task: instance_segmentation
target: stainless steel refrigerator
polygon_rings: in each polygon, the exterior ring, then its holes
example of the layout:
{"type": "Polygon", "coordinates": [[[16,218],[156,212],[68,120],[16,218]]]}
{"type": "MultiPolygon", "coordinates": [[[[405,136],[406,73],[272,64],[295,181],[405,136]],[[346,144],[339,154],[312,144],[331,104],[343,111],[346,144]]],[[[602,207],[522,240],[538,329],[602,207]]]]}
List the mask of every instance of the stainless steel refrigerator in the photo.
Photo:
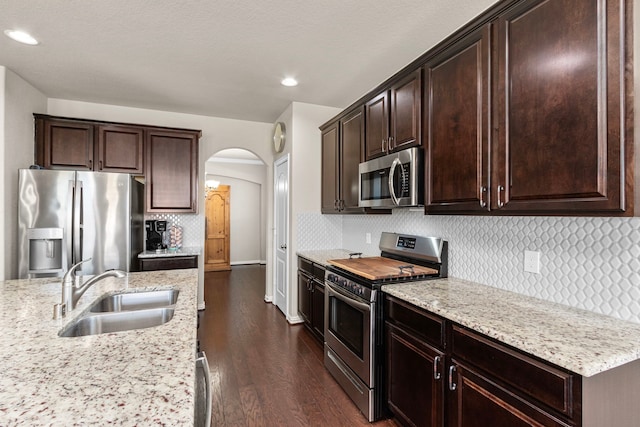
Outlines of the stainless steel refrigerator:
{"type": "Polygon", "coordinates": [[[126,271],[136,271],[138,266],[137,255],[143,250],[144,234],[144,186],[128,174],[79,171],[20,169],[19,175],[18,221],[19,225],[19,278],[52,277],[61,276],[72,264],[91,258],[89,262],[82,264],[78,270],[78,274],[89,275],[97,274],[109,269],[120,269],[126,271]]]}

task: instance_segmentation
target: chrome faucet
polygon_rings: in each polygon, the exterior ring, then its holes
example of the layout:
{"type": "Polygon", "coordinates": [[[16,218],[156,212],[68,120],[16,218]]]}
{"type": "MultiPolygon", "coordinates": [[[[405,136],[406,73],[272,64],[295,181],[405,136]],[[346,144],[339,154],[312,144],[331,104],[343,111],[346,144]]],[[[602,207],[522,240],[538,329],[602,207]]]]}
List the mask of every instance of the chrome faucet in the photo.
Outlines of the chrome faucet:
{"type": "Polygon", "coordinates": [[[81,286],[78,286],[77,281],[77,277],[75,273],[76,268],[82,264],[91,260],[91,258],[73,264],[65,274],[62,280],[62,299],[60,304],[54,304],[54,319],[57,319],[66,315],[67,310],[71,310],[75,308],[78,301],[85,292],[89,288],[96,283],[101,280],[108,277],[116,277],[120,278],[125,277],[125,273],[120,270],[108,270],[91,278],[81,286]]]}

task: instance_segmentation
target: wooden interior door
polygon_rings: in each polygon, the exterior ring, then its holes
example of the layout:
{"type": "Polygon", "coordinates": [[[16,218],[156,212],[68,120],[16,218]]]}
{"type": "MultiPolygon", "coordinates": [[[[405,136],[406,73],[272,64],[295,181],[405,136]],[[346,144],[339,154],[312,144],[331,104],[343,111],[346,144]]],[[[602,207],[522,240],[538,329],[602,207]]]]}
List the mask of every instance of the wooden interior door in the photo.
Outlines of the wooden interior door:
{"type": "Polygon", "coordinates": [[[230,261],[230,186],[226,185],[219,185],[217,189],[208,191],[206,199],[205,255],[205,261],[204,265],[205,271],[214,271],[231,270],[230,261]]]}

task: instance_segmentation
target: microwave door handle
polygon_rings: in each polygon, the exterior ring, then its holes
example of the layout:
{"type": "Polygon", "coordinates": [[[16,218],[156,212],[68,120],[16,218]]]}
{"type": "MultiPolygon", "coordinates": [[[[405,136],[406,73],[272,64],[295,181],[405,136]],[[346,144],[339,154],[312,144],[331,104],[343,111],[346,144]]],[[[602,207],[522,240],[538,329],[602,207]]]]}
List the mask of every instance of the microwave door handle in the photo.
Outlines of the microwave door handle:
{"type": "Polygon", "coordinates": [[[396,167],[399,165],[401,165],[401,161],[396,157],[393,161],[391,165],[390,170],[388,181],[390,195],[394,204],[394,205],[398,206],[399,205],[399,201],[395,193],[394,187],[393,182],[394,184],[394,179],[396,167]]]}

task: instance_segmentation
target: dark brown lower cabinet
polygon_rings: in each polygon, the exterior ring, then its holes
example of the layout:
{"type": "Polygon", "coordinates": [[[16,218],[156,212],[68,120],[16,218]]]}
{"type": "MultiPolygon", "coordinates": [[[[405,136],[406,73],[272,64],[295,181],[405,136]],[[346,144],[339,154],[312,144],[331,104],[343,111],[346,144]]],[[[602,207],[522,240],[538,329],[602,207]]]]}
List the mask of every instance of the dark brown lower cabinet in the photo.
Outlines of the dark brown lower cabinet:
{"type": "Polygon", "coordinates": [[[146,258],[139,258],[140,271],[169,270],[176,269],[198,268],[198,257],[194,255],[192,256],[164,257],[146,258]]]}
{"type": "Polygon", "coordinates": [[[443,352],[425,343],[415,336],[400,329],[387,322],[386,326],[387,360],[387,392],[388,404],[393,413],[403,424],[422,426],[442,426],[444,421],[444,383],[441,379],[443,365],[445,360],[443,352]]]}
{"type": "Polygon", "coordinates": [[[560,419],[546,412],[505,388],[498,385],[488,376],[482,375],[453,358],[450,366],[453,367],[451,375],[451,382],[453,390],[448,390],[451,394],[449,401],[450,405],[449,416],[449,425],[460,427],[477,427],[496,426],[515,427],[538,426],[552,427],[561,426],[568,427],[576,425],[560,419]]]}
{"type": "Polygon", "coordinates": [[[582,377],[576,374],[547,363],[398,299],[385,295],[386,373],[386,390],[388,407],[398,422],[405,426],[498,427],[538,426],[543,427],[570,426],[574,427],[582,425],[582,377]]]}
{"type": "Polygon", "coordinates": [[[316,279],[313,280],[312,299],[312,309],[311,326],[314,333],[322,342],[324,335],[324,306],[325,308],[324,300],[325,290],[324,283],[316,279]]]}
{"type": "Polygon", "coordinates": [[[320,342],[323,342],[324,336],[324,268],[320,265],[299,256],[298,261],[298,310],[306,326],[320,342]]]}
{"type": "Polygon", "coordinates": [[[298,310],[301,316],[305,323],[310,323],[311,319],[311,295],[310,288],[313,278],[300,270],[298,270],[298,310]]]}

